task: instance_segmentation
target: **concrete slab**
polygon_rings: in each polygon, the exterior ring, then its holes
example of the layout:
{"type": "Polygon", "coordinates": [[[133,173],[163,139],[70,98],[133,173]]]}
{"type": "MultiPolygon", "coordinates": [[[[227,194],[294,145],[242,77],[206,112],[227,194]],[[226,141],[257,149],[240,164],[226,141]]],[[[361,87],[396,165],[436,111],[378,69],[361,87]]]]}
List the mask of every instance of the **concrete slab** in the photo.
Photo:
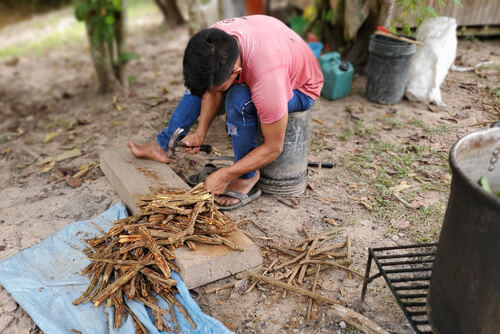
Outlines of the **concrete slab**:
{"type": "Polygon", "coordinates": [[[179,267],[181,276],[189,290],[237,273],[251,269],[262,265],[262,257],[259,249],[242,231],[238,229],[228,239],[240,247],[244,248],[244,251],[233,251],[227,247],[215,245],[197,244],[197,251],[191,251],[185,246],[175,251],[176,259],[176,263],[179,267]]]}
{"type": "MultiPolygon", "coordinates": [[[[175,262],[180,269],[180,274],[186,285],[190,289],[218,280],[236,273],[257,267],[262,265],[262,258],[259,248],[240,230],[236,230],[229,239],[238,246],[242,247],[245,251],[233,251],[226,246],[197,244],[197,251],[191,251],[185,246],[175,251],[176,258],[175,262]]],[[[174,172],[166,164],[135,158],[126,148],[100,153],[100,167],[117,193],[132,213],[140,213],[140,209],[136,205],[136,196],[149,193],[149,186],[160,185],[171,187],[190,189],[188,185],[174,172]]]]}
{"type": "Polygon", "coordinates": [[[100,167],[117,193],[124,202],[129,210],[134,214],[139,214],[141,209],[136,206],[136,196],[150,193],[149,186],[162,185],[179,188],[191,189],[168,165],[150,160],[138,159],[133,156],[127,148],[109,151],[105,151],[100,154],[100,167]]]}

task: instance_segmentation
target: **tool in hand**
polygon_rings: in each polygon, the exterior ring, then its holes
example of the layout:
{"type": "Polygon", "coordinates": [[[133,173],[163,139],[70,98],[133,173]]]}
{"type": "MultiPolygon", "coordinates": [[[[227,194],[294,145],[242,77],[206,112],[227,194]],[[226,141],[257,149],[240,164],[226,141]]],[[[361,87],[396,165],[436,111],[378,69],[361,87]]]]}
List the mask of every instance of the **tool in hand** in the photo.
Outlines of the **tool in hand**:
{"type": "MultiPolygon", "coordinates": [[[[184,134],[184,129],[180,128],[177,128],[174,132],[170,138],[168,145],[168,148],[167,157],[170,158],[173,156],[177,147],[182,147],[193,148],[197,146],[189,146],[184,143],[180,141],[180,137],[184,134]]],[[[209,153],[213,150],[212,149],[211,145],[208,145],[204,144],[198,147],[201,149],[199,150],[204,152],[209,153]]]]}

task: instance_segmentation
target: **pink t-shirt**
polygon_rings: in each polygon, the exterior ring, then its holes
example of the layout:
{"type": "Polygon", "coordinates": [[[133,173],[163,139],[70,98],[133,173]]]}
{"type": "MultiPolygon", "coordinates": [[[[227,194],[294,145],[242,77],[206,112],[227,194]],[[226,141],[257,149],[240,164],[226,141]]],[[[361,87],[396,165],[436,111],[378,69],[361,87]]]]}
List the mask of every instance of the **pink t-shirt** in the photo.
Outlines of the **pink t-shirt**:
{"type": "Polygon", "coordinates": [[[216,23],[211,27],[217,28],[237,37],[241,45],[242,63],[242,72],[235,83],[248,85],[251,92],[252,100],[257,110],[258,115],[261,122],[267,124],[274,122],[282,118],[287,111],[287,104],[293,95],[293,90],[297,89],[314,99],[319,97],[323,82],[323,76],[318,62],[309,46],[305,43],[301,37],[280,21],[272,17],[261,15],[253,15],[244,17],[227,19],[216,23]]]}

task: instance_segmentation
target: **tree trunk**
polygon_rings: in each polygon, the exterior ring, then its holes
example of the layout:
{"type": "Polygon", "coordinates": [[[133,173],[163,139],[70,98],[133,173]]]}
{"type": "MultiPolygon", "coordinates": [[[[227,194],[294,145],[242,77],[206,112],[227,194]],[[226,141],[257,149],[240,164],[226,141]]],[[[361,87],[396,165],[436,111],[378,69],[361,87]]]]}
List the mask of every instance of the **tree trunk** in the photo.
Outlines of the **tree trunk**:
{"type": "Polygon", "coordinates": [[[96,75],[97,83],[97,92],[103,94],[109,91],[113,81],[113,72],[112,67],[110,63],[106,45],[106,43],[94,44],[92,40],[93,36],[93,29],[88,19],[86,23],[86,28],[90,46],[90,51],[96,75]]]}
{"type": "Polygon", "coordinates": [[[188,5],[188,27],[189,35],[190,37],[200,30],[201,25],[200,24],[200,0],[189,0],[187,1],[188,5]]]}
{"type": "Polygon", "coordinates": [[[182,15],[177,4],[176,0],[154,0],[160,9],[168,26],[173,27],[185,23],[184,17],[182,15]]]}
{"type": "Polygon", "coordinates": [[[116,53],[114,68],[115,77],[120,81],[126,89],[128,82],[126,79],[126,62],[121,61],[126,52],[125,48],[126,46],[126,9],[126,0],[122,0],[123,11],[117,15],[115,23],[115,29],[116,53]]]}
{"type": "Polygon", "coordinates": [[[122,88],[126,87],[125,72],[126,61],[124,61],[126,32],[125,27],[126,0],[121,0],[122,11],[114,14],[114,35],[108,40],[101,38],[100,43],[95,43],[94,36],[94,31],[95,27],[91,24],[92,18],[100,13],[90,13],[85,22],[87,34],[89,42],[91,56],[96,74],[97,84],[97,91],[102,94],[107,93],[118,87],[122,88]]]}
{"type": "Polygon", "coordinates": [[[224,2],[223,0],[217,0],[217,4],[219,20],[222,20],[226,17],[225,13],[224,2]]]}

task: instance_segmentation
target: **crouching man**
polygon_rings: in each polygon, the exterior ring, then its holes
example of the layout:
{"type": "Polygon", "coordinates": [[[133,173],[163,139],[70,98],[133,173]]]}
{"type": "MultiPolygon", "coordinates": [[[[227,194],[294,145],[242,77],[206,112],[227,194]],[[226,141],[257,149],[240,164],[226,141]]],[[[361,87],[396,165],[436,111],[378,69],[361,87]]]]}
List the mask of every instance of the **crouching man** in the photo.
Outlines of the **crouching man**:
{"type": "Polygon", "coordinates": [[[247,203],[260,195],[260,191],[255,186],[260,176],[259,169],[272,162],[282,151],[289,112],[307,111],[319,96],[323,82],[321,69],[309,46],[299,36],[280,21],[272,17],[260,15],[222,20],[210,28],[200,31],[191,38],[186,48],[183,61],[183,71],[186,91],[170,119],[168,125],[157,137],[156,141],[139,147],[130,141],[127,145],[136,157],[150,159],[166,163],[171,161],[166,155],[169,140],[176,128],[182,128],[187,132],[198,119],[198,126],[194,132],[184,137],[182,141],[191,148],[185,148],[189,153],[196,154],[203,143],[209,127],[218,110],[224,105],[228,132],[231,137],[234,154],[234,164],[217,170],[208,176],[204,182],[205,189],[215,194],[220,194],[219,201],[221,209],[233,209],[247,203]],[[264,140],[261,145],[257,145],[257,135],[259,123],[264,140]]]}

